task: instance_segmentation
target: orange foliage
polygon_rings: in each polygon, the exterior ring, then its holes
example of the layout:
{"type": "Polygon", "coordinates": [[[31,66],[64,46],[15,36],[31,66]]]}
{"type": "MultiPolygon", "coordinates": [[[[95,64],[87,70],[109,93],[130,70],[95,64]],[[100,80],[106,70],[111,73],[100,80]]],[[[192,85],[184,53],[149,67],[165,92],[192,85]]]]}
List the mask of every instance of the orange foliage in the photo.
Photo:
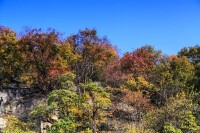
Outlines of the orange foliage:
{"type": "Polygon", "coordinates": [[[157,59],[153,54],[142,48],[140,49],[135,50],[137,51],[129,52],[125,53],[124,55],[121,59],[121,65],[123,72],[127,73],[131,73],[135,76],[139,76],[141,75],[148,77],[147,72],[155,67],[155,62],[156,64],[157,59]]]}
{"type": "Polygon", "coordinates": [[[134,107],[139,111],[142,112],[146,112],[153,109],[154,107],[150,102],[150,100],[143,96],[142,92],[138,91],[137,92],[133,92],[129,90],[126,90],[126,94],[123,96],[123,100],[129,104],[130,105],[134,107]]]}

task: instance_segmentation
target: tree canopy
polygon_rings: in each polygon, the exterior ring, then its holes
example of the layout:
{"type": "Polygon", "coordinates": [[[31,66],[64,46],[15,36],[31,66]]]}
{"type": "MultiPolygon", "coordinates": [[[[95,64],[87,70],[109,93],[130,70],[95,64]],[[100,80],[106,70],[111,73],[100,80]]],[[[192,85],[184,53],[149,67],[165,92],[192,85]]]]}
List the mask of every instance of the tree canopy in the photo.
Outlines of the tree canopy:
{"type": "Polygon", "coordinates": [[[191,132],[196,133],[200,132],[200,98],[199,86],[200,82],[200,46],[195,46],[181,49],[177,55],[163,55],[161,50],[156,50],[152,45],[146,45],[126,53],[120,56],[116,47],[105,37],[100,37],[95,29],[87,29],[81,30],[76,34],[71,35],[66,38],[62,38],[61,34],[52,28],[46,31],[39,29],[28,29],[20,36],[10,28],[0,26],[0,88],[12,87],[17,88],[36,89],[39,96],[44,97],[45,102],[33,108],[26,121],[20,120],[13,116],[7,117],[8,121],[7,127],[2,131],[8,133],[13,131],[20,132],[34,132],[34,127],[39,126],[37,121],[46,123],[50,125],[47,130],[50,132],[69,133],[77,132],[84,133],[94,133],[102,131],[142,132],[181,133],[191,132]]]}

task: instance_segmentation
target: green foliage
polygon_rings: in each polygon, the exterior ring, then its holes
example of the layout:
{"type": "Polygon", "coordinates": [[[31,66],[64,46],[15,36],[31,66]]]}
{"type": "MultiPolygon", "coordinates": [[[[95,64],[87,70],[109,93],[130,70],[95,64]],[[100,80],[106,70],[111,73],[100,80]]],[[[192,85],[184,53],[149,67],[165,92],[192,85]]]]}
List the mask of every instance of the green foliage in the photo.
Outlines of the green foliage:
{"type": "Polygon", "coordinates": [[[58,76],[57,80],[57,84],[58,84],[57,88],[66,89],[73,91],[76,91],[76,87],[73,81],[75,80],[76,76],[76,75],[70,72],[69,72],[62,74],[58,76]]]}
{"type": "Polygon", "coordinates": [[[97,83],[93,83],[91,82],[87,84],[82,84],[82,87],[85,91],[84,97],[88,104],[87,104],[85,109],[84,112],[85,112],[90,124],[90,128],[94,131],[92,132],[96,132],[97,128],[96,126],[102,122],[105,121],[106,116],[106,112],[105,111],[111,104],[109,93],[106,92],[105,88],[104,88],[100,86],[97,83]]]}
{"type": "Polygon", "coordinates": [[[50,130],[48,130],[52,133],[76,133],[76,128],[77,126],[74,121],[70,120],[72,119],[64,118],[66,119],[60,119],[57,121],[52,124],[54,125],[52,125],[50,130]]]}
{"type": "Polygon", "coordinates": [[[30,112],[29,117],[32,119],[44,120],[48,120],[51,116],[51,115],[55,108],[54,107],[40,104],[40,105],[37,106],[34,110],[30,112]]]}
{"type": "Polygon", "coordinates": [[[30,130],[30,126],[31,126],[30,124],[20,121],[19,119],[14,116],[9,116],[5,118],[7,119],[6,127],[3,129],[3,133],[35,133],[35,132],[30,130]]]}
{"type": "Polygon", "coordinates": [[[83,89],[85,90],[85,94],[84,94],[87,101],[91,100],[91,103],[89,103],[93,106],[91,107],[96,109],[93,110],[99,111],[103,109],[105,109],[109,107],[110,105],[110,101],[109,97],[110,99],[109,93],[106,92],[105,88],[104,88],[100,86],[96,83],[93,83],[91,82],[87,84],[82,84],[83,89]]]}
{"type": "Polygon", "coordinates": [[[196,92],[193,96],[192,98],[194,105],[194,115],[196,116],[198,125],[200,125],[200,92],[196,92]]]}
{"type": "Polygon", "coordinates": [[[47,104],[45,105],[40,105],[34,110],[30,113],[30,117],[45,120],[52,119],[50,118],[54,115],[58,115],[57,117],[64,119],[64,118],[73,114],[73,110],[75,110],[77,102],[79,102],[79,97],[75,92],[75,88],[76,88],[72,80],[74,80],[75,76],[74,74],[70,73],[66,73],[58,76],[57,81],[58,83],[57,87],[58,87],[62,88],[59,90],[55,90],[50,93],[48,97],[47,104]]]}
{"type": "Polygon", "coordinates": [[[53,91],[49,94],[47,104],[43,106],[41,105],[40,105],[34,110],[30,113],[30,117],[32,118],[39,119],[45,121],[50,121],[52,125],[53,126],[49,129],[53,132],[75,132],[78,124],[75,120],[75,116],[80,112],[77,112],[78,108],[76,105],[77,105],[79,96],[76,93],[69,90],[65,90],[61,89],[62,90],[55,90],[53,91]]]}
{"type": "Polygon", "coordinates": [[[64,118],[70,116],[72,113],[73,115],[74,108],[76,108],[76,104],[78,103],[78,95],[74,92],[69,91],[71,90],[64,90],[60,89],[62,90],[55,90],[51,92],[48,98],[48,106],[54,107],[57,112],[58,110],[59,115],[57,116],[60,118],[64,118]]]}
{"type": "MultiPolygon", "coordinates": [[[[92,83],[84,84],[82,86],[86,92],[82,95],[77,95],[77,93],[67,88],[53,91],[49,94],[47,102],[47,105],[43,106],[38,106],[35,110],[31,112],[30,116],[33,118],[40,119],[44,121],[51,121],[52,125],[51,129],[49,129],[53,131],[51,132],[75,132],[79,129],[80,131],[84,131],[84,129],[90,128],[94,131],[99,124],[104,121],[106,117],[106,113],[105,110],[109,107],[111,103],[110,102],[109,95],[104,88],[95,83],[90,82],[92,83]]],[[[68,74],[64,75],[61,75],[60,79],[61,78],[64,82],[64,78],[67,81],[74,79],[74,75],[72,74],[68,74]]]]}
{"type": "Polygon", "coordinates": [[[183,133],[180,129],[176,129],[176,128],[170,125],[165,125],[164,128],[164,133],[183,133]]]}
{"type": "Polygon", "coordinates": [[[178,54],[178,56],[186,56],[194,66],[195,68],[195,75],[196,77],[193,82],[194,82],[195,86],[195,89],[198,91],[200,91],[200,86],[199,88],[200,80],[200,46],[198,45],[195,46],[186,48],[186,47],[182,49],[181,50],[178,54]]]}
{"type": "Polygon", "coordinates": [[[168,102],[167,100],[166,106],[163,107],[159,109],[153,110],[152,112],[148,113],[145,119],[145,128],[148,129],[152,129],[157,132],[164,132],[162,131],[171,132],[175,131],[184,132],[199,132],[200,130],[200,126],[197,125],[197,122],[195,117],[193,114],[193,106],[192,101],[186,98],[184,93],[181,93],[174,98],[170,98],[168,102]]]}
{"type": "Polygon", "coordinates": [[[155,71],[153,71],[153,76],[152,81],[156,87],[157,88],[159,89],[165,99],[169,97],[174,96],[181,91],[185,91],[187,93],[193,92],[194,86],[192,83],[192,82],[194,78],[194,68],[193,66],[186,57],[182,57],[180,58],[175,56],[171,56],[169,57],[164,57],[161,61],[161,63],[157,65],[155,71]]]}

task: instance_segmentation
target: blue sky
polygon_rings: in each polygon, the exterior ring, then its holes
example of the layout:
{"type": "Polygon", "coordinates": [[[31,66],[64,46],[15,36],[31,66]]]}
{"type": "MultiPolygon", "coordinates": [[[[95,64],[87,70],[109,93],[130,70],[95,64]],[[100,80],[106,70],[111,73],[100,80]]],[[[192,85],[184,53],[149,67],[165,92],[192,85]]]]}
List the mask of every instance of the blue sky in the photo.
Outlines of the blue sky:
{"type": "Polygon", "coordinates": [[[131,51],[145,44],[151,44],[157,49],[162,50],[164,54],[175,54],[182,48],[186,46],[193,46],[200,43],[200,0],[0,0],[0,25],[7,26],[18,32],[23,31],[23,27],[28,26],[34,28],[41,28],[45,29],[49,27],[52,27],[68,36],[79,31],[80,29],[91,28],[97,29],[99,37],[107,36],[111,43],[117,46],[121,50],[121,54],[127,51],[131,51]]]}

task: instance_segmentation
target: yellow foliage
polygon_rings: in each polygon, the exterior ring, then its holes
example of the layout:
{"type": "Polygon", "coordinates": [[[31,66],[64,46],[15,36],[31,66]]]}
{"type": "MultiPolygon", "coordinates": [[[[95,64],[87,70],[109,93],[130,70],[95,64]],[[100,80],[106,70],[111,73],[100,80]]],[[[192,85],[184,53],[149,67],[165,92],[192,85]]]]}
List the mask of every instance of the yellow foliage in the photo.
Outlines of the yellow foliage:
{"type": "Polygon", "coordinates": [[[82,110],[78,109],[80,108],[75,107],[68,110],[71,112],[75,115],[81,116],[83,114],[82,110]]]}
{"type": "Polygon", "coordinates": [[[20,121],[17,117],[13,116],[9,116],[4,119],[7,119],[7,124],[5,128],[3,129],[3,133],[35,133],[35,132],[30,130],[29,127],[30,125],[24,122],[20,121]]]}
{"type": "Polygon", "coordinates": [[[91,98],[89,94],[87,93],[85,93],[84,96],[86,100],[90,100],[91,98]]]}

